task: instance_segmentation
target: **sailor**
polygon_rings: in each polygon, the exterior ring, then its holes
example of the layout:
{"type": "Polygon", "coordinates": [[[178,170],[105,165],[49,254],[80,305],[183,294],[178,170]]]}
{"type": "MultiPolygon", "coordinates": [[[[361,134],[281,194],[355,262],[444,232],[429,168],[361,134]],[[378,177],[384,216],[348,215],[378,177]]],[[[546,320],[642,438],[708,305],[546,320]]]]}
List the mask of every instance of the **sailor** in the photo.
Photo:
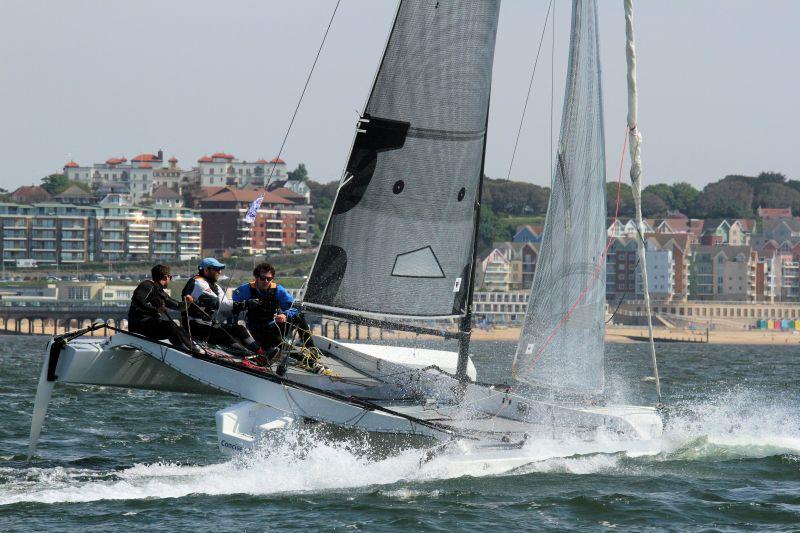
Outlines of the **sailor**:
{"type": "Polygon", "coordinates": [[[258,352],[259,346],[244,326],[224,323],[225,319],[231,318],[240,312],[246,305],[242,302],[235,302],[226,296],[225,292],[218,284],[221,272],[226,266],[211,256],[201,260],[198,266],[198,274],[187,282],[182,292],[185,305],[184,325],[192,340],[199,340],[222,346],[227,346],[246,351],[258,352]]]}
{"type": "Polygon", "coordinates": [[[253,269],[254,280],[240,286],[233,292],[233,301],[243,303],[247,312],[246,321],[247,327],[258,343],[268,355],[273,355],[284,337],[293,327],[297,332],[303,346],[313,359],[310,366],[316,370],[318,361],[309,326],[298,309],[293,307],[294,299],[286,289],[275,281],[275,268],[267,262],[258,265],[253,269]]]}
{"type": "Polygon", "coordinates": [[[159,264],[151,268],[151,279],[143,281],[138,285],[133,294],[128,314],[128,328],[130,332],[137,333],[156,340],[168,339],[172,345],[184,350],[198,352],[202,351],[193,345],[188,335],[167,314],[167,308],[177,310],[183,307],[179,301],[170,297],[165,291],[172,278],[169,266],[159,264]]]}

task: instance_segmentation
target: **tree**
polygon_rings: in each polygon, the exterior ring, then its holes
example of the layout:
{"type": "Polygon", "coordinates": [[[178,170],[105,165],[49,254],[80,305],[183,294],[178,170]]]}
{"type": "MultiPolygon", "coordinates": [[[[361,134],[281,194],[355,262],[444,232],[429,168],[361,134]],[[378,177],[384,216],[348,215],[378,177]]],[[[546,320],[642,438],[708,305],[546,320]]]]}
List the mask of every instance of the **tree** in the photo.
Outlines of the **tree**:
{"type": "Polygon", "coordinates": [[[624,183],[619,184],[616,182],[607,182],[606,187],[607,205],[606,203],[607,217],[614,217],[619,187],[619,207],[618,216],[625,216],[629,217],[634,215],[634,204],[631,186],[624,183]]]}
{"type": "Polygon", "coordinates": [[[485,204],[481,206],[480,215],[480,229],[479,233],[480,243],[480,249],[484,250],[490,246],[494,242],[502,242],[511,240],[516,229],[497,215],[489,206],[485,204]]]}
{"type": "Polygon", "coordinates": [[[288,179],[294,181],[306,181],[308,178],[308,173],[306,168],[304,164],[300,163],[295,170],[288,172],[288,179]]]}
{"type": "Polygon", "coordinates": [[[335,198],[339,183],[338,181],[334,181],[323,184],[310,179],[306,182],[309,187],[311,195],[310,203],[316,207],[320,205],[319,203],[321,199],[325,198],[332,204],[335,198]]]}
{"type": "Polygon", "coordinates": [[[769,182],[761,186],[756,195],[754,202],[755,207],[778,208],[784,208],[788,207],[792,209],[793,214],[800,214],[800,192],[793,188],[781,183],[775,182],[769,182]]]}
{"type": "Polygon", "coordinates": [[[482,194],[482,205],[488,205],[497,215],[511,215],[515,216],[534,215],[540,215],[546,212],[550,192],[549,188],[542,187],[534,184],[524,182],[492,179],[484,176],[482,194]]]}
{"type": "Polygon", "coordinates": [[[673,200],[670,206],[672,210],[680,211],[682,213],[688,216],[693,216],[694,208],[696,202],[701,192],[688,183],[684,182],[679,182],[672,185],[671,187],[673,200]]]}
{"type": "Polygon", "coordinates": [[[774,184],[784,184],[786,181],[786,177],[782,173],[772,172],[761,172],[756,178],[756,180],[759,185],[774,184]]]}
{"type": "Polygon", "coordinates": [[[695,205],[695,214],[702,218],[747,218],[753,215],[752,207],[754,198],[754,190],[751,184],[753,178],[744,179],[740,176],[727,176],[718,182],[707,185],[699,196],[695,205]]]}
{"type": "Polygon", "coordinates": [[[644,217],[662,217],[666,216],[669,206],[665,200],[659,195],[646,189],[642,193],[642,212],[644,217]]]}
{"type": "Polygon", "coordinates": [[[59,194],[65,190],[70,186],[70,182],[64,174],[56,173],[57,174],[52,174],[42,178],[42,187],[52,195],[56,195],[59,194]]]}
{"type": "Polygon", "coordinates": [[[674,195],[672,187],[667,184],[654,184],[646,187],[642,190],[642,199],[644,204],[644,197],[648,194],[657,196],[662,201],[661,203],[668,209],[672,209],[674,202],[674,195]]]}

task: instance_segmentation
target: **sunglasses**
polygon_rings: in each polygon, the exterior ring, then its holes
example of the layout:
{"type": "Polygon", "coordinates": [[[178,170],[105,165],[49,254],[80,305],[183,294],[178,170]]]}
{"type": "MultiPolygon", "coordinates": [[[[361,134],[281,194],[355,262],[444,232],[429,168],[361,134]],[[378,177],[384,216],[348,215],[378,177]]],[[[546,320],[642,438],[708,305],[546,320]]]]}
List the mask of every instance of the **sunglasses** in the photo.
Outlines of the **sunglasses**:
{"type": "Polygon", "coordinates": [[[172,280],[173,279],[173,275],[169,274],[166,275],[166,276],[168,280],[172,280]]]}
{"type": "Polygon", "coordinates": [[[222,268],[216,267],[208,267],[209,269],[214,271],[217,272],[221,272],[222,270],[222,268]]]}
{"type": "Polygon", "coordinates": [[[274,278],[274,276],[259,276],[259,279],[262,281],[272,281],[274,278]]]}

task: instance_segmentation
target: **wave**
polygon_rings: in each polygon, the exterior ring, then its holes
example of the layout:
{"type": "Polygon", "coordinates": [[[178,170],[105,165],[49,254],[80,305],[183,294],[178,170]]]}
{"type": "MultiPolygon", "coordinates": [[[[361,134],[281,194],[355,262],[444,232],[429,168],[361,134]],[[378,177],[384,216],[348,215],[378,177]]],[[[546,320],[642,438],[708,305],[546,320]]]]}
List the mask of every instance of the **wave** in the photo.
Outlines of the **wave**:
{"type": "Polygon", "coordinates": [[[176,498],[197,494],[212,495],[244,494],[263,495],[298,492],[336,491],[384,486],[379,492],[389,498],[408,499],[431,491],[403,484],[472,476],[559,474],[584,475],[598,474],[660,475],[657,465],[673,462],[711,462],[778,456],[797,458],[800,454],[800,425],[796,407],[753,391],[736,390],[707,401],[679,404],[673,411],[662,437],[651,441],[621,441],[609,436],[590,442],[578,441],[531,440],[519,450],[490,450],[473,448],[463,443],[447,447],[431,457],[424,450],[408,449],[384,458],[373,449],[368,440],[354,437],[346,441],[332,441],[301,429],[287,431],[280,440],[270,442],[251,453],[218,464],[192,465],[173,463],[138,464],[120,471],[57,467],[53,468],[0,468],[0,506],[26,502],[49,503],[176,498]]]}

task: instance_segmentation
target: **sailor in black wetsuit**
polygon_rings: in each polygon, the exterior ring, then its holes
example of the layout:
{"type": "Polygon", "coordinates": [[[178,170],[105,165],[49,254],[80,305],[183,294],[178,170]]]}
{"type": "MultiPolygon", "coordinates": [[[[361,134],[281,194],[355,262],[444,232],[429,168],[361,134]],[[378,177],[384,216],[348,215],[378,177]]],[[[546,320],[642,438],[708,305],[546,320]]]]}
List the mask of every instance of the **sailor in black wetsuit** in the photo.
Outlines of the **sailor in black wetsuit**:
{"type": "Polygon", "coordinates": [[[199,340],[222,346],[230,346],[236,349],[258,353],[260,347],[245,327],[237,324],[224,324],[225,320],[237,314],[247,307],[245,303],[232,301],[217,283],[221,272],[226,266],[214,258],[204,258],[198,266],[198,275],[188,281],[182,292],[182,296],[187,303],[188,316],[184,316],[184,325],[193,340],[199,340]]]}
{"type": "Polygon", "coordinates": [[[187,351],[200,351],[193,347],[191,340],[184,330],[171,319],[167,313],[166,308],[177,310],[182,308],[180,302],[170,297],[164,290],[172,278],[169,267],[164,265],[156,265],[151,270],[152,279],[143,281],[138,285],[133,294],[128,314],[128,330],[156,340],[168,339],[172,345],[187,351]]]}

